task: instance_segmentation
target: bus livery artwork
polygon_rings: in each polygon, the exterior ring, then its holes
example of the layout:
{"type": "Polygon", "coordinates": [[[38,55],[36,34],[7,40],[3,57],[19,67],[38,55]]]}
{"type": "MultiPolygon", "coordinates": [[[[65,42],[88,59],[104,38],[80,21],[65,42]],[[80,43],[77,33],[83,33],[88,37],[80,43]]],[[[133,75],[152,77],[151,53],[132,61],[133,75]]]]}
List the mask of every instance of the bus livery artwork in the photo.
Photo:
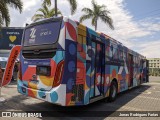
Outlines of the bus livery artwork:
{"type": "Polygon", "coordinates": [[[22,51],[20,55],[20,68],[18,84],[18,89],[19,93],[36,98],[56,104],[64,106],[70,106],[85,105],[107,97],[112,101],[115,100],[117,93],[124,91],[137,86],[146,81],[145,79],[147,75],[145,74],[144,69],[147,69],[145,57],[131,50],[124,46],[119,42],[112,38],[102,33],[98,33],[83,25],[77,22],[73,21],[66,17],[57,17],[48,19],[38,22],[32,24],[26,27],[23,38],[22,47],[22,51]]]}

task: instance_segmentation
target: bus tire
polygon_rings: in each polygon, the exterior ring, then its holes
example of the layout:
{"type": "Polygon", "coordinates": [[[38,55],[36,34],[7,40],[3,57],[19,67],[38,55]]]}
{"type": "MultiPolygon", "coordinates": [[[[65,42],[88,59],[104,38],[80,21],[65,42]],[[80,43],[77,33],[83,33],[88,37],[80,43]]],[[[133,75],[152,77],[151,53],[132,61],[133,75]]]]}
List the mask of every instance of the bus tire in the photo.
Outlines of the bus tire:
{"type": "Polygon", "coordinates": [[[111,102],[115,100],[117,96],[117,85],[115,81],[112,81],[111,84],[110,88],[108,101],[111,102]]]}

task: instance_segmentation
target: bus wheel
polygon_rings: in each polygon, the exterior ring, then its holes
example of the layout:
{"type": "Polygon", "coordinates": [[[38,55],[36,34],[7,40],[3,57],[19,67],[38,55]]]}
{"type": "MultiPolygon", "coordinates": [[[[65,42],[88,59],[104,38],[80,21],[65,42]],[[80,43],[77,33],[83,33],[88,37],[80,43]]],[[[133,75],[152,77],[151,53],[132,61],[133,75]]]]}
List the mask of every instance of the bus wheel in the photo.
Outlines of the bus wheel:
{"type": "Polygon", "coordinates": [[[115,81],[112,81],[110,88],[108,101],[110,101],[110,102],[115,100],[117,96],[117,85],[115,81]]]}

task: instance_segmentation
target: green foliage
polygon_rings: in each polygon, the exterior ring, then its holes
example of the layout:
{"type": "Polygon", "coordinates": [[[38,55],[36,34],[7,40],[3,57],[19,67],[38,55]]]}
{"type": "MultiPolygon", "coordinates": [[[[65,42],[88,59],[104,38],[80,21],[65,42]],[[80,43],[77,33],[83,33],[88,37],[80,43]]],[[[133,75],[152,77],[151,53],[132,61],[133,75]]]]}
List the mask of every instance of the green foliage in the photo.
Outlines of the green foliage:
{"type": "Polygon", "coordinates": [[[85,14],[80,17],[80,22],[84,22],[83,21],[91,18],[92,20],[92,26],[95,26],[95,30],[97,30],[97,23],[100,18],[104,23],[105,23],[112,29],[114,29],[113,22],[111,18],[108,14],[109,14],[111,13],[107,10],[105,5],[99,5],[93,0],[92,1],[92,9],[88,8],[84,8],[83,7],[82,12],[85,12],[85,14]]]}
{"type": "MultiPolygon", "coordinates": [[[[55,14],[55,8],[50,9],[47,5],[42,5],[42,8],[41,8],[36,11],[40,13],[35,14],[32,18],[32,22],[33,20],[34,22],[40,20],[41,19],[53,17],[55,14]]],[[[57,14],[60,15],[62,15],[60,11],[58,10],[57,14]]]]}
{"type": "Polygon", "coordinates": [[[9,8],[7,7],[11,7],[16,9],[19,10],[20,14],[21,13],[23,8],[23,4],[21,0],[0,0],[0,28],[3,24],[4,25],[8,27],[10,23],[10,19],[9,8]]]}
{"type": "Polygon", "coordinates": [[[44,5],[51,6],[51,0],[44,0],[43,3],[43,7],[44,5]]]}
{"type": "MultiPolygon", "coordinates": [[[[75,0],[67,0],[70,5],[71,12],[72,16],[75,12],[77,8],[77,1],[75,0]]],[[[43,5],[51,6],[51,0],[43,0],[43,5]]]]}

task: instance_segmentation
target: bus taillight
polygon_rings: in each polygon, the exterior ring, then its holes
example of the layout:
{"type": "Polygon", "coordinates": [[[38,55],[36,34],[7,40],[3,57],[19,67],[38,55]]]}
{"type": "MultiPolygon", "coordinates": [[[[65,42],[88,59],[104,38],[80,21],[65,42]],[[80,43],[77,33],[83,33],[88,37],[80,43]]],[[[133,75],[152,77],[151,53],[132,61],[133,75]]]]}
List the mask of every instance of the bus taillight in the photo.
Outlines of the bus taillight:
{"type": "Polygon", "coordinates": [[[22,72],[21,63],[20,61],[18,67],[19,75],[18,73],[19,80],[22,80],[22,72]]]}
{"type": "Polygon", "coordinates": [[[64,70],[64,61],[61,61],[57,66],[55,76],[53,83],[53,87],[55,87],[59,85],[61,83],[62,77],[64,70]]]}

